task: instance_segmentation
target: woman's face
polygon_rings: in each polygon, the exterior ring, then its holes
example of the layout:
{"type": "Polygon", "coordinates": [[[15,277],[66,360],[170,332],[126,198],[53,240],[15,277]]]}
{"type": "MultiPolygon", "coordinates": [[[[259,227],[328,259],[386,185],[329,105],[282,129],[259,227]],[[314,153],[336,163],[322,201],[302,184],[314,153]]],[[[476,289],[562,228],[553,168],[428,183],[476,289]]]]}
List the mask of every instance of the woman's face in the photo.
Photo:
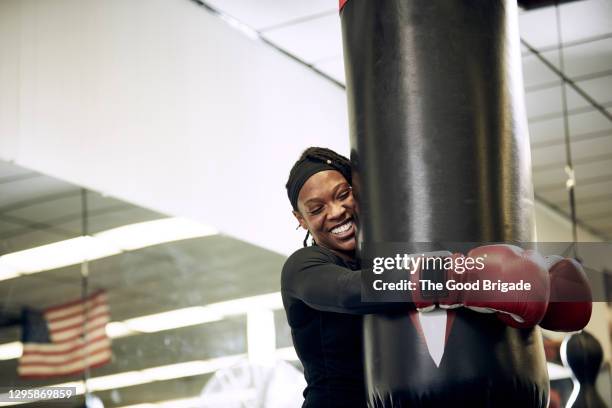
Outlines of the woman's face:
{"type": "Polygon", "coordinates": [[[345,255],[353,256],[356,244],[356,229],[354,219],[356,208],[350,185],[340,172],[333,170],[327,170],[316,173],[308,179],[301,189],[298,198],[298,212],[293,212],[303,228],[309,230],[317,244],[345,255]]]}

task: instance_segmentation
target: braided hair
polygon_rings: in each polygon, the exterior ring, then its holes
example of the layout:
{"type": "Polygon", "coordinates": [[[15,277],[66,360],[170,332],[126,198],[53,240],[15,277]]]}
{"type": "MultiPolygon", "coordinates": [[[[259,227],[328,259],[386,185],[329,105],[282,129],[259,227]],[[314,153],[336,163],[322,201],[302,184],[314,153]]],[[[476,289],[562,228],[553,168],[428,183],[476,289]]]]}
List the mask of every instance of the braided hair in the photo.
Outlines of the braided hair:
{"type": "MultiPolygon", "coordinates": [[[[331,169],[339,171],[345,178],[349,184],[352,184],[352,173],[350,160],[328,148],[318,147],[309,147],[301,154],[300,158],[296,161],[291,170],[289,176],[286,186],[287,191],[294,210],[298,212],[297,203],[297,196],[302,186],[311,172],[304,177],[304,169],[309,166],[325,166],[325,168],[318,168],[318,170],[331,169]]],[[[303,242],[304,247],[308,246],[307,242],[310,232],[308,231],[303,242]]]]}

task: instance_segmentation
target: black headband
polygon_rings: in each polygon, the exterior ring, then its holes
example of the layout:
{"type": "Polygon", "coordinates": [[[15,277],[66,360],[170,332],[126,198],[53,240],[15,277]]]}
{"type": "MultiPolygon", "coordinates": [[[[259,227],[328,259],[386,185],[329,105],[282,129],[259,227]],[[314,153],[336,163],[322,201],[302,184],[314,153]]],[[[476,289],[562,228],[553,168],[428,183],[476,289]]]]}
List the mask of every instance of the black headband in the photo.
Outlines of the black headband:
{"type": "Polygon", "coordinates": [[[341,171],[336,167],[334,167],[331,160],[323,161],[315,160],[311,158],[306,158],[296,166],[295,166],[290,176],[290,180],[287,187],[287,194],[294,210],[298,211],[298,198],[300,190],[308,179],[313,175],[321,171],[332,170],[341,171]]]}

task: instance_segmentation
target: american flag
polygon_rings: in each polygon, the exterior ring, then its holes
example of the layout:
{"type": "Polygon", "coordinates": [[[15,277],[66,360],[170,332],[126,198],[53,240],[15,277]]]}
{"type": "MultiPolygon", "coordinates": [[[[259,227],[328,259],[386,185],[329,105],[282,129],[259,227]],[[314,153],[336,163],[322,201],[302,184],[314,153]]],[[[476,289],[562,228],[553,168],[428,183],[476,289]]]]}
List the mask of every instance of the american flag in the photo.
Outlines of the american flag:
{"type": "Polygon", "coordinates": [[[22,334],[23,352],[18,364],[19,377],[34,378],[45,378],[82,373],[87,367],[92,368],[100,366],[110,361],[112,356],[110,340],[107,335],[105,328],[110,319],[106,294],[103,290],[88,296],[86,300],[80,299],[58,305],[39,311],[25,308],[22,313],[22,334]]]}

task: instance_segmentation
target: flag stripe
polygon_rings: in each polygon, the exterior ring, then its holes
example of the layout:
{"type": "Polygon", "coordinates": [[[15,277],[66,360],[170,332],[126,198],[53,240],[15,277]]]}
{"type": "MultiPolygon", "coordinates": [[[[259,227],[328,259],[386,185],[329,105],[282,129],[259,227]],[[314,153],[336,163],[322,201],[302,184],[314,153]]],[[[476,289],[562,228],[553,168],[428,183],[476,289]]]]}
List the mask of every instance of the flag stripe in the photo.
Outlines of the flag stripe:
{"type": "MultiPolygon", "coordinates": [[[[45,308],[45,312],[49,312],[54,311],[76,305],[82,305],[84,301],[81,297],[64,303],[45,308]]],[[[105,290],[98,290],[88,295],[85,300],[89,301],[97,297],[105,294],[105,290]]]]}
{"type": "MultiPolygon", "coordinates": [[[[103,324],[98,327],[90,328],[88,330],[88,337],[96,337],[100,335],[102,333],[106,333],[105,326],[107,325],[103,324]]],[[[79,333],[79,334],[63,340],[61,341],[57,341],[56,344],[61,345],[72,342],[76,340],[78,340],[82,338],[82,333],[79,333]]]]}
{"type": "MultiPolygon", "coordinates": [[[[85,303],[80,301],[78,302],[68,302],[72,305],[66,307],[62,306],[63,307],[56,306],[46,309],[44,313],[46,318],[49,320],[54,320],[58,318],[62,318],[76,313],[83,313],[85,309],[85,303]]],[[[90,309],[96,305],[101,302],[107,302],[106,295],[103,293],[99,293],[89,299],[86,304],[87,308],[90,309]]]]}
{"type": "MultiPolygon", "coordinates": [[[[60,367],[46,366],[27,367],[25,368],[19,367],[18,371],[21,377],[37,377],[39,378],[44,377],[49,377],[61,375],[73,375],[82,372],[86,366],[84,360],[80,358],[80,360],[71,364],[60,367]]],[[[112,356],[110,350],[107,350],[96,355],[89,356],[87,360],[89,368],[94,368],[102,365],[110,361],[112,356]]]]}
{"type": "MultiPolygon", "coordinates": [[[[45,316],[49,322],[54,322],[68,318],[76,316],[83,315],[85,310],[81,307],[76,306],[72,306],[70,311],[57,310],[52,313],[45,312],[45,316]]],[[[105,296],[99,296],[88,304],[87,306],[90,311],[94,309],[99,305],[103,304],[107,304],[105,296]]]]}
{"type": "MultiPolygon", "coordinates": [[[[61,343],[69,341],[78,338],[82,336],[84,332],[82,325],[81,327],[60,333],[56,335],[51,332],[51,338],[53,342],[57,343],[61,343]]],[[[86,329],[89,334],[100,328],[104,328],[109,321],[108,316],[96,319],[97,321],[87,325],[86,329]]]]}
{"type": "MultiPolygon", "coordinates": [[[[56,330],[73,324],[80,323],[84,321],[85,314],[80,312],[74,314],[59,318],[48,320],[49,324],[48,325],[50,330],[56,330]]],[[[100,313],[104,311],[108,312],[108,308],[107,304],[103,303],[99,303],[86,313],[88,317],[93,316],[100,313]]]]}
{"type": "Polygon", "coordinates": [[[110,347],[110,343],[109,339],[102,339],[97,342],[89,344],[86,348],[82,348],[77,351],[70,354],[47,356],[42,355],[35,356],[37,355],[25,356],[23,357],[21,366],[24,367],[41,365],[54,366],[68,364],[82,359],[86,356],[94,355],[110,347]]]}
{"type": "MultiPolygon", "coordinates": [[[[82,330],[85,322],[85,317],[84,315],[76,322],[67,322],[73,324],[67,325],[63,325],[63,327],[54,329],[50,326],[51,336],[56,335],[71,331],[77,328],[82,330]]],[[[93,314],[87,316],[87,325],[90,326],[98,323],[94,323],[102,317],[106,317],[108,321],[109,316],[107,311],[101,310],[99,313],[93,314]]],[[[75,320],[74,318],[69,320],[75,320]]]]}
{"type": "Polygon", "coordinates": [[[48,308],[42,312],[30,309],[24,309],[23,338],[27,340],[23,345],[23,352],[18,365],[18,374],[24,378],[46,378],[80,373],[88,367],[91,368],[105,364],[112,359],[111,341],[106,334],[106,324],[110,322],[110,313],[105,292],[101,291],[88,296],[85,300],[79,299],[48,308]]]}
{"type": "MultiPolygon", "coordinates": [[[[73,347],[78,344],[82,344],[84,340],[81,335],[58,343],[28,343],[24,344],[23,348],[24,350],[40,351],[44,352],[53,350],[64,351],[69,350],[73,347]]],[[[96,329],[88,332],[88,338],[95,339],[101,336],[106,336],[106,331],[105,327],[100,327],[96,329]]]]}
{"type": "MultiPolygon", "coordinates": [[[[22,357],[34,355],[50,356],[55,355],[59,355],[74,352],[84,347],[84,341],[80,338],[68,343],[59,345],[49,344],[30,344],[24,345],[22,357]]],[[[107,338],[105,333],[89,340],[89,343],[91,343],[107,338]]]]}
{"type": "MultiPolygon", "coordinates": [[[[34,374],[20,374],[20,377],[24,379],[46,379],[51,378],[59,376],[55,374],[34,374]]],[[[92,369],[102,366],[110,362],[113,356],[109,356],[109,358],[99,362],[89,365],[89,368],[92,369]]],[[[59,375],[63,376],[69,376],[78,374],[84,371],[85,367],[81,367],[70,372],[66,372],[59,375]]]]}

